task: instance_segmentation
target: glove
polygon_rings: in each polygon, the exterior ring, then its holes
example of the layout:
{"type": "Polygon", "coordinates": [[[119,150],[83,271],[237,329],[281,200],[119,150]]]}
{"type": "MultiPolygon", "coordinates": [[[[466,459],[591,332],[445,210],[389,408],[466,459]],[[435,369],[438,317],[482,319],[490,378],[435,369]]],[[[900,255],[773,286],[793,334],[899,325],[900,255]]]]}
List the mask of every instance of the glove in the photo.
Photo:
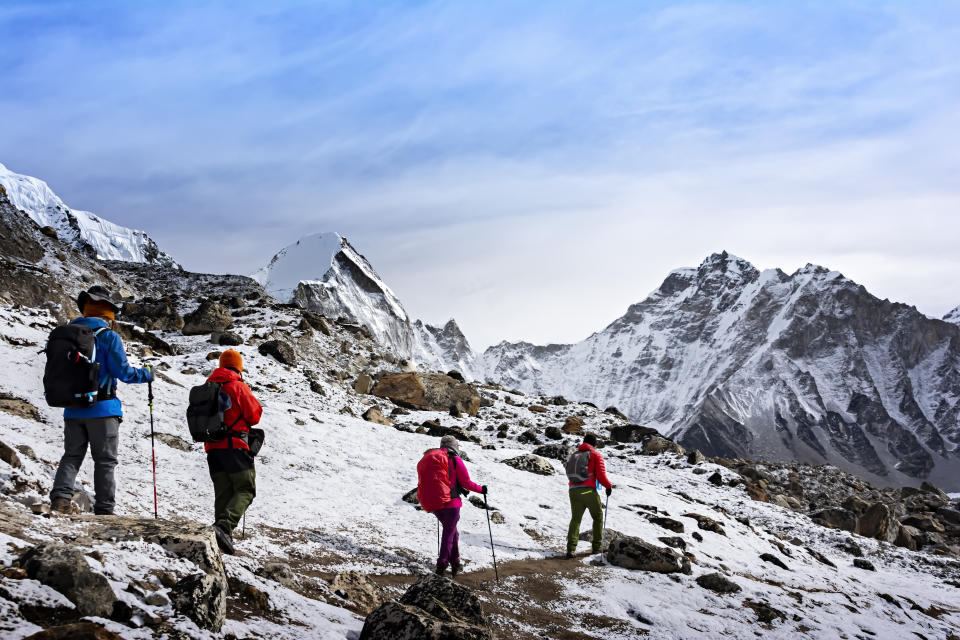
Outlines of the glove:
{"type": "Polygon", "coordinates": [[[612,488],[612,485],[610,488],[606,488],[605,492],[608,497],[611,495],[613,486],[612,488]]]}
{"type": "Polygon", "coordinates": [[[481,492],[483,495],[487,495],[488,491],[488,489],[486,485],[483,485],[481,488],[481,492]]]}
{"type": "Polygon", "coordinates": [[[149,375],[148,382],[150,382],[154,381],[155,377],[153,370],[152,372],[152,368],[149,364],[144,367],[146,369],[149,375]]]}

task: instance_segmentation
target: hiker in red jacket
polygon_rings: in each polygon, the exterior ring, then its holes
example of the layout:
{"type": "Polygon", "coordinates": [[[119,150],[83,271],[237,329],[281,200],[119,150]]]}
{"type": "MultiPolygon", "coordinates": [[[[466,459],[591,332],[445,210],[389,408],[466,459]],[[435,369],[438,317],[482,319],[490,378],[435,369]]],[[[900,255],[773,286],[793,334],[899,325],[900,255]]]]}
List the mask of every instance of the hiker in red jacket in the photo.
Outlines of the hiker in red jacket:
{"type": "Polygon", "coordinates": [[[483,494],[487,494],[487,488],[473,482],[470,478],[463,460],[459,457],[459,443],[453,435],[442,436],[439,449],[428,450],[417,465],[418,477],[417,495],[420,503],[424,510],[435,515],[443,527],[436,572],[440,576],[450,567],[452,577],[456,577],[462,568],[458,544],[458,534],[457,525],[462,504],[460,496],[472,491],[483,494]]]}
{"type": "Polygon", "coordinates": [[[262,413],[262,407],[240,375],[243,369],[242,356],[235,350],[229,349],[220,356],[219,367],[209,376],[208,381],[222,384],[221,390],[229,396],[232,405],[223,413],[223,422],[231,428],[232,436],[219,441],[205,443],[209,473],[214,484],[215,498],[215,518],[214,531],[221,550],[229,554],[234,554],[232,532],[256,495],[254,457],[248,444],[250,428],[259,423],[262,413]]]}
{"type": "Polygon", "coordinates": [[[593,521],[592,536],[592,553],[599,553],[603,531],[603,506],[598,491],[601,486],[605,488],[607,497],[612,492],[613,486],[606,474],[604,459],[596,449],[597,437],[589,432],[582,443],[568,461],[566,467],[569,484],[569,493],[572,515],[568,530],[566,558],[572,558],[578,543],[580,523],[585,510],[589,510],[593,521]]]}

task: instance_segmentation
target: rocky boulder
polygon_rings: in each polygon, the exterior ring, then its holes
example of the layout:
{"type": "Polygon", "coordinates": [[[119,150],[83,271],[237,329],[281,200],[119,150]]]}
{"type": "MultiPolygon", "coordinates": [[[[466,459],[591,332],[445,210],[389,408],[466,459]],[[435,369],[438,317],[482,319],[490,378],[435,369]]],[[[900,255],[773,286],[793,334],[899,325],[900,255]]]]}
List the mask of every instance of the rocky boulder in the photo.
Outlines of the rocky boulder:
{"type": "Polygon", "coordinates": [[[359,640],[491,640],[495,637],[483,612],[479,599],[466,588],[448,579],[433,574],[429,574],[420,578],[399,600],[381,605],[366,618],[359,640]]]}
{"type": "Polygon", "coordinates": [[[622,443],[639,443],[654,436],[661,437],[659,432],[653,428],[631,424],[617,425],[610,429],[610,437],[617,442],[622,443]]]}
{"type": "Polygon", "coordinates": [[[558,460],[565,464],[568,459],[576,450],[574,446],[564,443],[559,442],[542,445],[533,450],[533,454],[535,455],[558,460]]]}
{"type": "Polygon", "coordinates": [[[92,570],[83,553],[75,547],[58,543],[48,543],[30,549],[19,557],[19,564],[29,577],[61,593],[76,606],[80,614],[84,616],[111,617],[116,597],[107,579],[92,570]]]}
{"type": "Polygon", "coordinates": [[[860,535],[892,543],[897,539],[899,524],[887,504],[875,503],[860,518],[858,527],[860,535]]]}
{"type": "Polygon", "coordinates": [[[585,423],[583,419],[577,416],[571,416],[566,419],[561,429],[562,432],[573,435],[577,435],[583,432],[583,427],[585,423]]]}
{"type": "Polygon", "coordinates": [[[470,384],[460,382],[444,374],[426,373],[411,373],[389,374],[382,377],[372,391],[373,395],[389,399],[395,403],[408,409],[438,411],[448,411],[454,407],[460,412],[476,417],[482,400],[476,388],[470,384]]]}
{"type": "Polygon", "coordinates": [[[373,380],[371,376],[367,374],[360,374],[355,381],[353,385],[354,391],[358,394],[369,394],[373,386],[373,380]]]}
{"type": "Polygon", "coordinates": [[[151,518],[132,518],[121,516],[101,516],[94,522],[98,525],[89,532],[94,539],[109,541],[130,541],[141,540],[157,544],[174,555],[191,561],[205,572],[225,579],[221,556],[212,528],[189,520],[158,520],[151,518]]]}
{"type": "Polygon", "coordinates": [[[288,342],[281,340],[271,340],[263,343],[258,346],[258,352],[262,355],[274,357],[279,362],[286,365],[295,366],[297,362],[296,354],[292,346],[288,342]]]}
{"type": "Polygon", "coordinates": [[[177,612],[190,618],[201,628],[216,632],[220,630],[224,622],[226,615],[227,596],[228,592],[226,583],[223,579],[213,575],[204,573],[198,573],[183,578],[170,589],[170,598],[174,608],[177,612]]]}
{"type": "Polygon", "coordinates": [[[665,453],[673,453],[681,455],[685,455],[685,450],[681,446],[666,438],[658,435],[655,435],[648,438],[643,444],[642,453],[645,455],[659,455],[665,453]]]}
{"type": "Polygon", "coordinates": [[[185,316],[182,331],[183,335],[194,335],[209,334],[219,331],[225,331],[232,326],[233,318],[228,308],[218,303],[205,299],[196,310],[185,316]]]}
{"type": "Polygon", "coordinates": [[[739,593],[743,589],[739,585],[725,577],[719,573],[711,573],[700,576],[696,578],[696,583],[702,587],[720,594],[739,593]]]}
{"type": "Polygon", "coordinates": [[[367,421],[387,426],[392,426],[395,422],[389,418],[385,417],[379,407],[374,406],[369,408],[362,414],[362,418],[367,421]]]}
{"type": "Polygon", "coordinates": [[[122,636],[115,633],[98,624],[90,622],[80,622],[71,624],[52,627],[26,637],[24,640],[122,640],[122,636]]]}
{"type": "Polygon", "coordinates": [[[665,573],[678,573],[690,574],[692,570],[689,559],[670,548],[652,545],[636,537],[624,535],[612,540],[606,553],[607,560],[612,564],[629,569],[665,573]]]}
{"type": "Polygon", "coordinates": [[[336,595],[348,601],[354,611],[366,615],[381,605],[386,598],[383,588],[359,571],[346,571],[335,575],[330,583],[330,587],[336,595]]]}
{"type": "Polygon", "coordinates": [[[239,334],[228,331],[224,331],[220,332],[213,332],[211,335],[210,341],[215,344],[222,346],[226,346],[230,347],[235,346],[239,346],[243,344],[243,339],[239,334]]]}
{"type": "Polygon", "coordinates": [[[829,507],[814,512],[810,514],[811,520],[825,527],[837,529],[856,533],[858,524],[856,515],[848,509],[840,507],[829,507]]]}
{"type": "Polygon", "coordinates": [[[122,319],[133,323],[147,330],[174,331],[183,329],[185,325],[185,320],[179,313],[174,302],[168,298],[157,299],[153,298],[146,298],[137,302],[124,303],[121,315],[122,319]]]}
{"type": "Polygon", "coordinates": [[[524,454],[513,458],[502,461],[507,465],[520,470],[526,471],[540,475],[550,476],[556,473],[549,461],[539,456],[530,454],[524,454]]]}

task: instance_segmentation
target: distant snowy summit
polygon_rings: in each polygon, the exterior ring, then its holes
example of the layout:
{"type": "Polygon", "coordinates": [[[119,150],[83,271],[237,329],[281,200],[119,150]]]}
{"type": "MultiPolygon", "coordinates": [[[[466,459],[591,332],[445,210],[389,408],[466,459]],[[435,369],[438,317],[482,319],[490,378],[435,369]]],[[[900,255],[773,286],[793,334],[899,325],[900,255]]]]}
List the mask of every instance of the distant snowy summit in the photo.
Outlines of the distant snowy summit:
{"type": "Polygon", "coordinates": [[[960,325],[960,305],[944,316],[945,321],[960,325]]]}
{"type": "Polygon", "coordinates": [[[319,233],[306,236],[279,251],[268,264],[252,275],[273,297],[282,302],[295,304],[307,310],[333,318],[341,318],[367,327],[378,342],[392,349],[396,354],[428,367],[442,370],[455,369],[470,379],[477,378],[476,358],[465,337],[452,319],[441,329],[418,321],[412,322],[399,299],[363,256],[352,247],[347,239],[336,233],[319,233]]]}
{"type": "Polygon", "coordinates": [[[156,264],[180,268],[173,258],[159,249],[157,243],[144,232],[127,228],[108,221],[90,212],[71,209],[40,179],[15,173],[0,163],[0,182],[4,187],[11,203],[24,212],[39,225],[53,227],[59,239],[96,259],[156,264]]]}

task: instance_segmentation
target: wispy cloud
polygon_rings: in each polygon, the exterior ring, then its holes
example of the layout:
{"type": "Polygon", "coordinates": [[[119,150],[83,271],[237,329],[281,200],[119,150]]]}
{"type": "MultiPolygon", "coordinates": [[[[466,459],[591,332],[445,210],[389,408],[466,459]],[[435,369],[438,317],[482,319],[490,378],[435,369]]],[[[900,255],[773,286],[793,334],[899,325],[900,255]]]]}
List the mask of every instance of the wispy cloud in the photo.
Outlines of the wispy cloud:
{"type": "Polygon", "coordinates": [[[0,6],[0,122],[0,159],[12,169],[44,178],[71,204],[148,231],[190,268],[249,272],[302,233],[335,229],[353,239],[417,315],[436,322],[456,315],[473,341],[484,345],[501,339],[575,340],[599,328],[657,285],[666,272],[724,247],[765,266],[795,267],[812,260],[842,270],[877,292],[938,315],[960,302],[943,284],[960,276],[953,250],[960,235],[958,171],[960,84],[960,8],[948,3],[438,3],[124,3],[5,3],[0,6]]]}

